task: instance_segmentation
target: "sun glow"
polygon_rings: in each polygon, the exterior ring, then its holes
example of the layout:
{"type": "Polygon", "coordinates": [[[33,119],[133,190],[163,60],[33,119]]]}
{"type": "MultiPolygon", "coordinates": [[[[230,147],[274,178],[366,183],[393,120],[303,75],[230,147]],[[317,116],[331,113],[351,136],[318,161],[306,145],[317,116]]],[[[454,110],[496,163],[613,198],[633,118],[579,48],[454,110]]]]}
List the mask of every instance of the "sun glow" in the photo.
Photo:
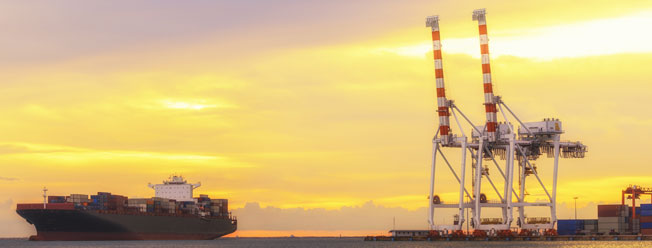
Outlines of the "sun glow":
{"type": "Polygon", "coordinates": [[[201,110],[205,108],[213,108],[218,106],[214,104],[191,103],[187,102],[177,101],[163,100],[163,105],[168,108],[175,109],[186,109],[201,110]]]}
{"type": "MultiPolygon", "coordinates": [[[[489,24],[490,47],[491,55],[495,57],[502,56],[512,56],[546,60],[567,57],[579,57],[629,53],[652,52],[652,33],[643,31],[652,26],[652,12],[642,12],[637,14],[616,18],[601,19],[562,25],[530,29],[501,30],[492,35],[492,28],[499,28],[489,24]]],[[[480,52],[477,37],[450,38],[442,38],[442,50],[446,53],[466,54],[479,59],[480,52]]],[[[403,56],[422,57],[432,49],[431,42],[425,41],[418,44],[385,48],[378,48],[377,51],[393,53],[403,56]]]]}
{"type": "Polygon", "coordinates": [[[161,104],[165,107],[171,109],[176,109],[197,110],[201,110],[213,108],[231,108],[235,106],[225,103],[219,103],[209,102],[205,100],[189,100],[185,101],[175,100],[170,100],[166,99],[161,101],[161,104]]]}
{"type": "Polygon", "coordinates": [[[114,150],[95,150],[91,149],[66,146],[49,145],[45,144],[15,143],[2,143],[0,147],[4,148],[6,157],[41,159],[51,161],[82,161],[97,160],[118,159],[127,160],[131,159],[150,160],[154,159],[163,160],[190,161],[212,161],[222,159],[222,157],[210,155],[191,154],[169,153],[142,151],[114,150]]]}

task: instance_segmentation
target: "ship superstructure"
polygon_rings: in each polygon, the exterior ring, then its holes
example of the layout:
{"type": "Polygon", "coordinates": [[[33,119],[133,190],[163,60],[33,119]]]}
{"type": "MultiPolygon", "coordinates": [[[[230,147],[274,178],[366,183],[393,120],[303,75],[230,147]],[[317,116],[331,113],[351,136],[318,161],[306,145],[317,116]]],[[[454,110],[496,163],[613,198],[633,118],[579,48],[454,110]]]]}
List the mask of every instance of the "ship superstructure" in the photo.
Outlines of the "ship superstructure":
{"type": "Polygon", "coordinates": [[[188,184],[186,180],[181,176],[174,175],[170,176],[168,180],[163,181],[163,184],[148,184],[149,187],[155,190],[155,197],[159,197],[163,198],[172,199],[178,201],[193,201],[193,190],[201,186],[201,183],[199,182],[195,184],[188,184]]]}

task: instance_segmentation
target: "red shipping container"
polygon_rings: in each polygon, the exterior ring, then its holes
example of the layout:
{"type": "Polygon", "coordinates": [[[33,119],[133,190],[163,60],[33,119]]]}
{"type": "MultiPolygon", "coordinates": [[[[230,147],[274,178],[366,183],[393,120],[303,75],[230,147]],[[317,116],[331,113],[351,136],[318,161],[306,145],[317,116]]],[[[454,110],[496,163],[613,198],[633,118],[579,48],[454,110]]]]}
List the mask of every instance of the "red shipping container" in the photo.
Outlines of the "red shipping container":
{"type": "Polygon", "coordinates": [[[74,210],[74,203],[50,203],[46,205],[47,210],[48,209],[67,210],[74,210]]]}
{"type": "Polygon", "coordinates": [[[48,196],[47,199],[48,199],[48,203],[62,203],[66,202],[66,197],[64,196],[48,196]]]}
{"type": "Polygon", "coordinates": [[[30,209],[42,209],[44,208],[42,203],[40,204],[17,204],[17,210],[30,209]]]}
{"type": "Polygon", "coordinates": [[[652,235],[652,229],[640,229],[642,235],[652,235]]]}
{"type": "MultiPolygon", "coordinates": [[[[48,203],[46,207],[46,209],[67,210],[74,210],[74,204],[72,203],[48,203]]],[[[44,209],[43,204],[41,203],[37,203],[35,204],[17,204],[17,210],[30,209],[44,209]]]]}
{"type": "Polygon", "coordinates": [[[636,217],[640,218],[640,222],[643,223],[652,222],[652,216],[638,216],[636,217]]]}
{"type": "Polygon", "coordinates": [[[598,205],[598,217],[618,217],[622,215],[623,206],[621,205],[598,205]]]}

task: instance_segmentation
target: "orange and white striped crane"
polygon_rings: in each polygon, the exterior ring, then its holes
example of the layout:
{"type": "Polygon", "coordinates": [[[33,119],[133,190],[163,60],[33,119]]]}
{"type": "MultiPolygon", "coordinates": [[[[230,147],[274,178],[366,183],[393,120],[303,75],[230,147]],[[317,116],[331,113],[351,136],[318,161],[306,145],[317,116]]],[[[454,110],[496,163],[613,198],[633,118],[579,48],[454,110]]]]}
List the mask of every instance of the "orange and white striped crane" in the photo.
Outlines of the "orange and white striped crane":
{"type": "Polygon", "coordinates": [[[556,201],[558,166],[559,157],[566,158],[583,158],[588,148],[580,142],[563,142],[559,140],[563,132],[559,119],[547,118],[537,122],[522,122],[499,96],[494,95],[490,64],[486,15],[485,9],[478,9],[473,11],[472,19],[478,23],[482,68],[485,115],[486,125],[477,126],[450,100],[446,96],[444,81],[439,23],[439,16],[431,16],[426,19],[426,26],[431,28],[433,45],[439,126],[433,139],[428,220],[431,229],[441,235],[452,231],[451,235],[469,235],[462,232],[462,225],[468,217],[475,236],[498,235],[510,235],[513,222],[513,208],[518,208],[517,225],[524,234],[540,233],[544,235],[557,233],[553,230],[556,223],[556,201]],[[435,191],[437,157],[442,159],[459,184],[459,189],[457,202],[448,203],[443,201],[435,191]],[[553,159],[552,189],[550,193],[532,163],[544,154],[553,159]],[[526,202],[526,179],[533,175],[547,197],[546,201],[526,202]],[[459,210],[452,225],[434,223],[435,209],[446,208],[459,210]],[[461,166],[458,174],[440,148],[461,148],[461,166]],[[550,217],[534,217],[526,218],[525,207],[549,207],[550,217]],[[500,208],[502,213],[502,218],[483,218],[482,208],[500,208]],[[466,168],[467,150],[471,159],[471,194],[466,187],[466,168]],[[489,173],[489,165],[494,165],[500,179],[498,185],[504,187],[499,191],[489,173]],[[471,126],[471,139],[468,141],[462,124],[458,118],[457,113],[471,126]],[[454,118],[460,136],[453,135],[450,123],[450,115],[454,118]],[[483,191],[482,185],[488,182],[493,191],[483,191]],[[518,190],[514,190],[514,179],[518,175],[518,190]],[[499,123],[497,118],[499,110],[504,121],[499,123]],[[465,216],[464,209],[472,211],[472,216],[465,216]],[[494,194],[497,200],[490,200],[488,194],[494,194]],[[505,162],[501,165],[496,157],[505,162]],[[519,125],[516,129],[512,122],[519,125]],[[470,201],[464,201],[465,195],[470,201]]]}

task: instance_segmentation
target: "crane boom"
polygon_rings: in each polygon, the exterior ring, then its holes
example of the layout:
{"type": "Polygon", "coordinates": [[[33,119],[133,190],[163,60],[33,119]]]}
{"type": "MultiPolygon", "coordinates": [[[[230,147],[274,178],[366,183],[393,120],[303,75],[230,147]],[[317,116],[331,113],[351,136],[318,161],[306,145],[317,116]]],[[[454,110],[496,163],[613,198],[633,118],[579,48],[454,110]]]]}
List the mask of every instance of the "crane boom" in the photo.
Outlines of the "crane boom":
{"type": "Polygon", "coordinates": [[[432,33],[433,49],[436,86],[436,90],[438,109],[437,109],[439,120],[439,135],[441,138],[442,145],[447,146],[451,141],[451,132],[449,120],[450,112],[449,113],[450,108],[449,103],[446,97],[445,92],[442,58],[439,23],[439,16],[437,15],[427,17],[426,22],[426,26],[431,28],[432,33]]]}
{"type": "Polygon", "coordinates": [[[486,13],[485,9],[474,9],[472,19],[478,21],[479,31],[479,38],[481,51],[481,55],[483,79],[484,96],[485,100],[486,124],[487,137],[490,142],[496,141],[497,115],[496,103],[493,92],[489,54],[486,18],[486,13]]]}

